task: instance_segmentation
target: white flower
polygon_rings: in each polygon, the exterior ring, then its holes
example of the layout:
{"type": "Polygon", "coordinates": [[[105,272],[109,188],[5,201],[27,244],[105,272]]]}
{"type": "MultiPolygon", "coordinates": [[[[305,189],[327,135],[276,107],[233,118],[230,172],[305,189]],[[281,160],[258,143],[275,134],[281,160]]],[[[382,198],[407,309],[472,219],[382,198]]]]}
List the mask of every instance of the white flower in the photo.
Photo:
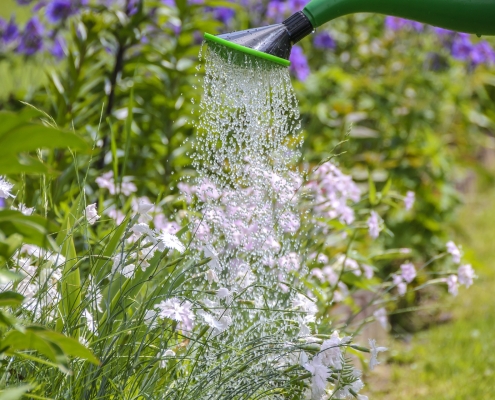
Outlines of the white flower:
{"type": "Polygon", "coordinates": [[[330,372],[329,368],[322,364],[319,356],[315,356],[310,362],[303,365],[303,367],[312,374],[312,399],[319,400],[323,394],[327,385],[327,380],[330,376],[330,372]]]}
{"type": "Polygon", "coordinates": [[[314,301],[312,301],[305,296],[299,293],[298,293],[294,299],[293,302],[293,307],[295,308],[299,308],[308,313],[313,315],[317,313],[317,307],[314,301]]]}
{"type": "Polygon", "coordinates": [[[212,315],[205,312],[201,313],[201,315],[204,320],[204,322],[212,328],[213,328],[216,333],[220,333],[224,331],[232,324],[232,320],[230,316],[224,315],[217,319],[216,317],[212,315]]]}
{"type": "Polygon", "coordinates": [[[369,339],[371,357],[370,359],[369,366],[370,370],[374,369],[376,365],[380,364],[377,360],[378,353],[387,351],[388,349],[384,347],[378,347],[377,348],[375,339],[369,339]]]}
{"type": "Polygon", "coordinates": [[[176,354],[173,350],[169,349],[165,350],[167,351],[162,352],[159,356],[160,358],[164,358],[166,359],[161,359],[160,362],[159,367],[162,368],[166,368],[167,364],[168,358],[175,357],[176,355],[176,354]]]}
{"type": "Polygon", "coordinates": [[[416,270],[413,264],[411,263],[405,263],[400,266],[401,270],[402,277],[404,281],[408,283],[412,282],[415,278],[417,274],[416,275],[416,270]]]}
{"type": "Polygon", "coordinates": [[[475,277],[475,272],[470,264],[464,264],[466,265],[461,265],[458,269],[458,280],[459,284],[463,285],[467,288],[468,288],[473,284],[473,280],[475,277]]]}
{"type": "Polygon", "coordinates": [[[404,204],[407,211],[411,210],[415,202],[415,193],[411,191],[408,191],[405,198],[404,199],[404,204]]]}
{"type": "Polygon", "coordinates": [[[453,241],[450,241],[446,244],[447,252],[450,253],[454,262],[455,263],[459,264],[461,261],[461,257],[462,255],[460,250],[455,244],[453,241]]]}
{"type": "Polygon", "coordinates": [[[146,224],[144,223],[138,223],[133,226],[130,230],[134,233],[140,237],[144,235],[154,240],[154,234],[153,230],[146,224]]]}
{"type": "Polygon", "coordinates": [[[136,268],[135,264],[133,264],[125,265],[125,258],[123,259],[121,254],[116,254],[113,258],[113,263],[111,271],[113,273],[117,272],[124,276],[124,277],[129,278],[133,276],[135,272],[136,268]]]}
{"type": "Polygon", "coordinates": [[[195,317],[193,312],[191,309],[193,304],[188,301],[181,302],[178,298],[173,298],[162,301],[154,307],[158,310],[158,315],[162,318],[169,318],[181,323],[182,328],[185,330],[192,330],[193,324],[195,317]]]}
{"type": "Polygon", "coordinates": [[[95,335],[98,336],[97,325],[96,327],[95,321],[92,314],[86,309],[83,311],[83,315],[86,319],[87,329],[95,335]]]}
{"type": "Polygon", "coordinates": [[[148,213],[153,209],[154,205],[150,203],[148,203],[146,199],[141,199],[138,201],[137,212],[139,215],[140,213],[140,222],[144,222],[143,223],[151,221],[153,218],[148,213]]]}
{"type": "Polygon", "coordinates": [[[174,249],[182,253],[185,251],[185,247],[182,243],[178,238],[178,237],[172,234],[167,232],[166,230],[162,230],[160,234],[157,237],[158,242],[158,246],[157,246],[160,251],[164,251],[165,248],[174,249]]]}
{"type": "Polygon", "coordinates": [[[87,220],[90,225],[93,225],[100,217],[97,213],[96,207],[96,203],[95,203],[87,206],[85,210],[85,215],[87,220]]]}
{"type": "Polygon", "coordinates": [[[373,315],[383,328],[386,329],[388,328],[388,319],[386,310],[382,307],[374,312],[373,315]]]}
{"type": "Polygon", "coordinates": [[[319,356],[323,364],[338,370],[342,369],[342,354],[340,346],[346,342],[349,338],[340,339],[338,332],[334,332],[331,338],[323,342],[321,346],[319,356]]]}
{"type": "Polygon", "coordinates": [[[306,337],[311,335],[311,331],[309,326],[307,325],[310,323],[314,323],[315,321],[315,316],[313,315],[306,315],[304,316],[298,316],[298,321],[300,329],[299,333],[298,334],[299,337],[306,337]]]}
{"type": "Polygon", "coordinates": [[[402,296],[406,293],[407,289],[407,285],[403,279],[404,278],[400,275],[392,275],[394,285],[396,285],[397,289],[399,295],[402,296]]]}
{"type": "Polygon", "coordinates": [[[14,197],[15,196],[11,194],[11,191],[14,185],[6,180],[4,176],[0,176],[0,198],[2,198],[6,199],[10,197],[14,197]]]}
{"type": "Polygon", "coordinates": [[[458,292],[458,277],[455,275],[451,275],[445,279],[445,281],[447,284],[449,293],[454,296],[457,296],[458,292]]]}
{"type": "Polygon", "coordinates": [[[210,285],[214,282],[219,282],[219,279],[215,271],[211,269],[209,269],[206,273],[205,275],[207,280],[210,285]]]}
{"type": "Polygon", "coordinates": [[[375,211],[371,211],[371,214],[367,222],[368,223],[369,235],[374,239],[378,238],[379,234],[381,230],[380,225],[380,219],[378,215],[375,211]]]}
{"type": "MultiPolygon", "coordinates": [[[[110,171],[95,179],[95,181],[100,188],[107,188],[112,195],[117,194],[118,190],[114,182],[113,171],[110,171]]],[[[135,184],[131,182],[132,178],[127,176],[122,178],[122,181],[120,186],[120,190],[122,194],[128,196],[137,191],[137,188],[135,184]]]]}
{"type": "Polygon", "coordinates": [[[131,264],[133,263],[127,265],[122,267],[122,268],[119,272],[126,278],[130,278],[134,276],[136,269],[136,268],[135,264],[131,264]]]}
{"type": "Polygon", "coordinates": [[[221,288],[217,290],[216,296],[220,299],[225,299],[231,296],[231,292],[226,288],[221,288]]]}
{"type": "Polygon", "coordinates": [[[11,207],[12,210],[14,210],[18,211],[27,216],[29,216],[33,214],[35,209],[33,208],[35,207],[30,208],[28,207],[24,204],[23,203],[19,203],[18,207],[12,206],[11,207]]]}
{"type": "Polygon", "coordinates": [[[354,398],[355,394],[357,394],[364,386],[362,380],[360,379],[362,375],[361,371],[357,370],[358,369],[353,369],[351,373],[355,380],[351,384],[343,386],[339,390],[334,393],[335,399],[341,399],[354,398]]]}
{"type": "Polygon", "coordinates": [[[211,259],[208,263],[209,266],[214,270],[220,270],[220,267],[219,256],[214,247],[208,244],[203,248],[204,255],[208,258],[212,258],[211,259]]]}

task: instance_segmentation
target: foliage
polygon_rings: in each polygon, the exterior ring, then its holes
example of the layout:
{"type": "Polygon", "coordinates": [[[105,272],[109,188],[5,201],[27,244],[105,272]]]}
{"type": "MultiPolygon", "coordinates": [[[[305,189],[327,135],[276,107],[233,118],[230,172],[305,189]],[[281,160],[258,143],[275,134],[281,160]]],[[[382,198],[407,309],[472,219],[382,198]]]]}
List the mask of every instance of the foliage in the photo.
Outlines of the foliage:
{"type": "Polygon", "coordinates": [[[7,331],[9,343],[17,345],[39,336],[37,360],[64,366],[64,372],[16,358],[3,369],[14,368],[7,383],[36,396],[55,398],[253,398],[300,398],[306,394],[317,398],[325,384],[332,389],[331,399],[355,397],[363,384],[349,356],[358,357],[364,367],[374,365],[378,351],[373,345],[370,365],[360,354],[369,350],[351,343],[363,324],[354,320],[363,310],[352,295],[359,290],[371,291],[375,318],[387,326],[386,312],[395,310],[428,285],[447,283],[450,293],[456,293],[459,285],[471,286],[473,275],[470,265],[461,265],[461,253],[454,243],[445,251],[450,222],[459,201],[452,175],[475,161],[465,150],[475,153],[483,143],[479,132],[491,133],[493,123],[489,109],[494,80],[485,67],[453,60],[434,32],[386,31],[381,17],[352,16],[335,21],[330,32],[319,32],[314,40],[293,48],[292,71],[302,82],[296,82],[306,140],[303,151],[306,182],[299,184],[304,200],[298,205],[306,223],[294,229],[304,242],[288,282],[276,280],[273,287],[248,287],[245,292],[232,294],[217,281],[214,250],[194,247],[196,210],[185,201],[183,178],[195,174],[188,159],[194,132],[190,120],[197,118],[201,69],[196,65],[203,31],[215,33],[222,29],[245,28],[266,22],[260,15],[271,21],[292,10],[296,2],[276,2],[288,8],[277,14],[273,2],[240,7],[230,2],[155,1],[75,2],[52,0],[14,36],[12,22],[1,25],[3,58],[8,65],[45,61],[46,77],[27,93],[13,91],[1,104],[1,119],[12,122],[0,127],[1,162],[19,190],[15,201],[5,200],[20,211],[1,211],[0,226],[7,236],[0,249],[9,269],[28,273],[19,286],[32,292],[19,307],[19,316],[49,327],[7,331]],[[331,313],[339,302],[353,309],[347,323],[338,322],[331,313]],[[99,366],[81,360],[94,358],[79,345],[76,352],[63,340],[87,345],[100,362],[99,366]],[[259,304],[247,296],[262,289],[259,304]],[[24,215],[30,206],[45,216],[24,215]],[[250,322],[241,329],[232,315],[250,322]],[[336,351],[335,359],[324,358],[330,348],[336,351]],[[21,389],[32,378],[38,385],[21,389]],[[425,48],[418,62],[417,47],[425,48]],[[351,337],[340,337],[337,328],[351,337]]]}

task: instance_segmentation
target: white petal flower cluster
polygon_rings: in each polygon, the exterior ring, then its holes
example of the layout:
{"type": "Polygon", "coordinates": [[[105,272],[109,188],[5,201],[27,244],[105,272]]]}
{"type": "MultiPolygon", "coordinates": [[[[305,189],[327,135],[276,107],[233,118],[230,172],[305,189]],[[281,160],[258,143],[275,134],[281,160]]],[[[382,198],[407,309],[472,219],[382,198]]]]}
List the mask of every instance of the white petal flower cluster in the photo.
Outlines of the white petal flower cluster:
{"type": "Polygon", "coordinates": [[[14,197],[14,196],[11,192],[12,189],[14,185],[12,183],[8,182],[4,176],[0,176],[0,198],[8,199],[10,197],[14,197]]]}
{"type": "MultiPolygon", "coordinates": [[[[341,399],[354,398],[364,386],[361,380],[361,372],[353,368],[349,370],[349,365],[346,366],[347,370],[344,371],[344,357],[342,347],[351,343],[351,337],[339,337],[338,332],[334,332],[330,338],[322,343],[318,352],[309,360],[305,352],[300,356],[300,362],[304,369],[312,374],[311,389],[311,399],[316,400],[320,400],[328,398],[326,394],[332,391],[337,398],[341,399]],[[335,379],[331,378],[332,374],[338,376],[335,379]]],[[[378,351],[384,351],[383,348],[377,348],[373,348],[375,358],[373,362],[376,366],[376,355],[378,351]]],[[[363,399],[366,397],[361,395],[363,399]]]]}
{"type": "MultiPolygon", "coordinates": [[[[474,270],[470,264],[465,264],[459,266],[457,270],[457,275],[453,274],[442,280],[447,284],[449,293],[454,296],[457,296],[459,287],[459,285],[463,285],[468,289],[473,283],[473,281],[476,276],[474,270]]],[[[452,257],[453,262],[457,264],[461,264],[462,252],[458,247],[453,241],[449,241],[446,246],[447,247],[447,251],[452,257]]]]}
{"type": "Polygon", "coordinates": [[[388,349],[384,347],[377,347],[376,344],[376,340],[374,339],[369,339],[371,357],[370,359],[369,366],[370,370],[372,370],[377,366],[375,365],[381,364],[377,361],[378,353],[387,351],[388,349]]]}
{"type": "Polygon", "coordinates": [[[382,228],[381,229],[380,222],[381,218],[379,216],[375,211],[371,211],[370,216],[367,222],[368,224],[369,235],[374,239],[378,238],[380,232],[382,228]]]}
{"type": "Polygon", "coordinates": [[[460,250],[453,241],[450,241],[446,244],[447,252],[451,254],[452,258],[454,263],[459,264],[461,261],[462,254],[460,250]]]}
{"type": "Polygon", "coordinates": [[[179,322],[181,331],[192,331],[194,324],[195,316],[192,310],[192,303],[186,300],[182,301],[177,298],[171,298],[156,304],[154,308],[158,311],[158,316],[163,319],[170,319],[179,322]]]}
{"type": "Polygon", "coordinates": [[[89,224],[91,225],[95,224],[97,220],[101,218],[101,216],[97,214],[96,205],[96,203],[95,203],[87,206],[85,210],[85,216],[89,224]]]}
{"type": "Polygon", "coordinates": [[[314,212],[318,215],[332,219],[338,218],[341,223],[350,224],[355,220],[354,210],[347,204],[358,202],[360,199],[361,193],[357,185],[353,182],[352,177],[344,174],[331,162],[327,162],[319,167],[312,175],[307,187],[312,190],[314,196],[314,212]]]}
{"type": "Polygon", "coordinates": [[[11,206],[11,209],[17,211],[18,211],[27,216],[29,216],[33,214],[35,210],[34,207],[31,208],[22,203],[19,203],[17,207],[15,206],[11,206]]]}
{"type": "Polygon", "coordinates": [[[406,210],[409,211],[411,210],[415,202],[415,192],[411,191],[408,191],[404,199],[404,205],[406,210]]]}
{"type": "MultiPolygon", "coordinates": [[[[58,289],[58,283],[62,277],[62,272],[59,267],[65,262],[65,258],[57,253],[50,253],[34,245],[23,245],[20,250],[19,254],[29,255],[27,258],[19,257],[16,262],[20,272],[26,276],[16,284],[16,291],[25,296],[23,307],[34,314],[35,318],[39,318],[43,315],[45,318],[52,319],[56,317],[57,313],[57,306],[61,299],[58,289]]],[[[12,283],[4,285],[3,290],[12,290],[12,283]]]]}
{"type": "Polygon", "coordinates": [[[125,194],[123,195],[128,196],[137,191],[137,187],[132,181],[133,178],[128,176],[123,177],[121,184],[116,185],[114,177],[113,171],[110,171],[96,178],[95,181],[100,188],[109,189],[110,194],[114,195],[120,193],[125,194]]]}

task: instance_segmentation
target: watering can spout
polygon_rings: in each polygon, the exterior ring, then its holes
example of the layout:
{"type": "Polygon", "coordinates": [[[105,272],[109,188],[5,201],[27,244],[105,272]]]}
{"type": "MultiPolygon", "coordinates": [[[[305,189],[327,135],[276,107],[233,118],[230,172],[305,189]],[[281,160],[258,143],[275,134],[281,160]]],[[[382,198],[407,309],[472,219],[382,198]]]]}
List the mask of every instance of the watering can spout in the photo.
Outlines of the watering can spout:
{"type": "Polygon", "coordinates": [[[285,66],[290,65],[289,58],[292,45],[311,33],[318,27],[331,20],[345,15],[362,12],[377,13],[409,19],[460,32],[472,33],[479,35],[495,35],[495,0],[347,0],[311,0],[303,10],[294,14],[282,23],[278,24],[215,36],[205,33],[205,40],[215,42],[236,50],[266,59],[285,66]]]}

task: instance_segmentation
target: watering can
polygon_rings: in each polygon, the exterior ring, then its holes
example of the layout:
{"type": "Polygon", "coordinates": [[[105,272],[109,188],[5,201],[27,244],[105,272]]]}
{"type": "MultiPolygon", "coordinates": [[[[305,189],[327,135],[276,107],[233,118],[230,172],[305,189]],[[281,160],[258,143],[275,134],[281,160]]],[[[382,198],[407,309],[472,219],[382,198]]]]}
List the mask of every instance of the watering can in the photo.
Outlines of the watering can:
{"type": "Polygon", "coordinates": [[[257,56],[284,66],[290,66],[289,58],[292,46],[311,33],[318,27],[336,18],[346,15],[361,12],[378,13],[412,20],[459,32],[471,33],[479,36],[484,35],[495,35],[495,0],[311,0],[302,11],[297,12],[281,23],[268,26],[230,33],[216,36],[205,33],[205,39],[238,51],[257,56]]]}

